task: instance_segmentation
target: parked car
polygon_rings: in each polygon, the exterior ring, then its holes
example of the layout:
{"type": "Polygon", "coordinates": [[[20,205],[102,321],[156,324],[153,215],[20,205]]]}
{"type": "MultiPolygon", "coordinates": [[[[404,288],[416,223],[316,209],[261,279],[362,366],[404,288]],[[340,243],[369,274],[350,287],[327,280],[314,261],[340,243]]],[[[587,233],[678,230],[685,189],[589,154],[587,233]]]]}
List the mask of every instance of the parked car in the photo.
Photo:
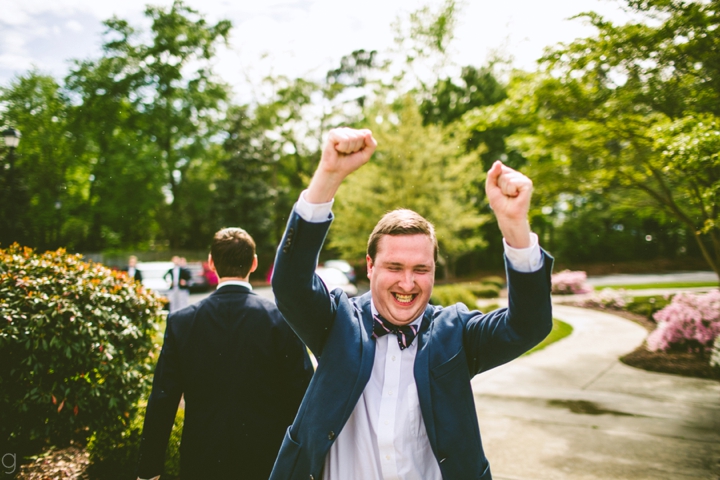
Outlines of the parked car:
{"type": "Polygon", "coordinates": [[[353,284],[350,281],[344,272],[336,268],[326,267],[316,267],[316,273],[325,284],[330,291],[339,288],[341,289],[350,297],[357,295],[358,291],[357,287],[353,284]]]}
{"type": "Polygon", "coordinates": [[[343,272],[347,276],[349,280],[352,284],[356,284],[356,275],[354,269],[346,260],[336,259],[324,261],[324,267],[334,268],[339,270],[343,272]]]}
{"type": "Polygon", "coordinates": [[[167,297],[171,286],[168,283],[163,277],[174,266],[173,262],[167,261],[153,261],[151,262],[138,262],[136,268],[141,271],[143,278],[142,283],[144,287],[154,291],[165,297],[167,297]]]}

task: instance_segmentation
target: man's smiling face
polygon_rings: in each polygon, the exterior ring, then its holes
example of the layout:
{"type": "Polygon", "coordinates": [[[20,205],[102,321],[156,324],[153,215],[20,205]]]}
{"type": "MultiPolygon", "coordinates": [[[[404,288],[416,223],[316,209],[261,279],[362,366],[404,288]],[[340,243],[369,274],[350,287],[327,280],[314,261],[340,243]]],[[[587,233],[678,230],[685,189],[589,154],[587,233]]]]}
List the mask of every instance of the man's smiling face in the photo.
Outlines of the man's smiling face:
{"type": "Polygon", "coordinates": [[[367,267],[373,302],[381,316],[396,325],[406,325],[422,315],[429,301],[434,283],[435,267],[433,242],[428,235],[420,234],[410,235],[385,235],[380,238],[374,261],[367,255],[367,267]]]}

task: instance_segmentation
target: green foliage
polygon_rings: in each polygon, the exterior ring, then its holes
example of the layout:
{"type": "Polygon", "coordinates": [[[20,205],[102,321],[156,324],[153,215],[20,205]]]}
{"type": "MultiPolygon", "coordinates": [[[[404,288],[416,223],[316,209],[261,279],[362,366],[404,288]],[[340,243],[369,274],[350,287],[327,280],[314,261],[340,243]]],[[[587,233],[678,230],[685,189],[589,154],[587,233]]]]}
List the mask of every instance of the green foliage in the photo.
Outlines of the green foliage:
{"type": "Polygon", "coordinates": [[[501,287],[497,285],[497,283],[469,282],[457,284],[469,290],[477,298],[497,298],[501,287]]]}
{"type": "MultiPolygon", "coordinates": [[[[272,187],[275,173],[273,155],[273,146],[244,106],[231,109],[228,121],[228,136],[224,144],[225,156],[219,164],[224,176],[216,182],[216,198],[210,210],[218,223],[218,227],[237,226],[248,229],[255,241],[262,270],[268,267],[274,256],[274,251],[279,240],[276,230],[277,203],[280,189],[272,187]]],[[[285,196],[288,192],[283,188],[282,192],[285,196]]]]}
{"type": "Polygon", "coordinates": [[[450,306],[458,303],[463,303],[470,309],[476,309],[477,298],[473,292],[466,286],[458,284],[452,284],[448,285],[438,285],[434,286],[430,302],[434,305],[450,306]]]}
{"type": "Polygon", "coordinates": [[[58,83],[52,78],[34,70],[14,79],[9,86],[0,89],[0,124],[6,123],[21,131],[22,137],[14,156],[13,169],[6,169],[10,161],[8,150],[0,150],[2,169],[0,173],[0,205],[0,245],[6,247],[15,241],[25,244],[32,243],[41,248],[56,248],[63,244],[69,236],[68,227],[64,222],[68,212],[78,207],[82,202],[82,188],[86,183],[87,173],[82,181],[83,171],[81,163],[72,155],[72,136],[68,134],[69,101],[58,83]]]}
{"type": "MultiPolygon", "coordinates": [[[[124,429],[106,430],[98,432],[91,437],[87,447],[90,457],[90,463],[87,472],[90,479],[105,480],[134,480],[135,476],[141,440],[145,411],[145,406],[139,408],[132,420],[124,429]]],[[[180,444],[184,419],[184,409],[179,408],[177,412],[167,448],[165,461],[163,479],[179,478],[180,472],[180,444]]]]}
{"type": "MultiPolygon", "coordinates": [[[[604,214],[613,228],[612,215],[618,208],[635,209],[640,217],[651,218],[656,226],[669,226],[677,236],[688,233],[709,265],[720,274],[720,229],[718,223],[717,193],[720,183],[717,152],[718,124],[717,117],[720,80],[718,49],[708,46],[716,36],[716,8],[705,2],[660,2],[646,1],[640,10],[656,14],[654,22],[614,25],[595,14],[585,15],[598,30],[597,35],[554,48],[544,59],[545,74],[516,74],[508,88],[508,98],[499,104],[469,112],[464,118],[471,131],[483,132],[510,125],[515,132],[506,143],[529,160],[528,172],[535,182],[539,204],[552,214],[551,225],[567,224],[571,232],[596,232],[604,214]],[[593,225],[588,229],[571,227],[577,208],[582,208],[593,225]],[[592,212],[596,205],[602,206],[603,216],[592,212]]],[[[640,2],[631,2],[631,8],[641,8],[640,2]]],[[[550,227],[545,236],[551,237],[554,233],[550,227]]],[[[534,218],[543,219],[536,210],[534,218]]],[[[588,243],[575,241],[575,246],[588,243]]],[[[638,243],[635,250],[643,252],[638,243]]]]}
{"type": "Polygon", "coordinates": [[[98,264],[82,262],[80,256],[68,255],[62,250],[40,254],[15,245],[0,251],[0,442],[24,448],[38,447],[44,444],[63,445],[72,440],[84,440],[90,433],[123,427],[134,414],[135,405],[148,386],[153,350],[152,336],[161,317],[162,302],[154,293],[148,292],[121,272],[112,271],[98,264]]]}
{"type": "Polygon", "coordinates": [[[654,296],[638,296],[633,298],[625,307],[627,311],[643,316],[654,322],[653,314],[662,309],[671,303],[671,296],[656,295],[654,296]]]}
{"type": "Polygon", "coordinates": [[[488,284],[495,285],[498,289],[502,289],[506,284],[506,280],[504,277],[496,276],[487,276],[480,279],[479,282],[482,284],[488,284]]]}

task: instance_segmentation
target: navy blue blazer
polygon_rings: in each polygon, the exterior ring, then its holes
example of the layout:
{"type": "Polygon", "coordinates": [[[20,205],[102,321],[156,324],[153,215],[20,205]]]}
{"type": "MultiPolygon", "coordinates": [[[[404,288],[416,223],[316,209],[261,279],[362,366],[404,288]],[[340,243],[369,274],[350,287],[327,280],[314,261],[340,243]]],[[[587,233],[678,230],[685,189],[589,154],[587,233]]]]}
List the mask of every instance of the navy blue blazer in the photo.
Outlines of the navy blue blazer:
{"type": "Polygon", "coordinates": [[[235,478],[267,480],[287,428],[291,424],[312,375],[313,369],[306,349],[284,320],[274,303],[239,285],[228,285],[218,289],[202,301],[169,315],[162,350],[157,364],[144,422],[137,474],[142,478],[151,478],[162,473],[168,440],[181,396],[185,399],[184,425],[180,449],[180,469],[182,479],[235,478]]]}
{"type": "MultiPolygon", "coordinates": [[[[325,223],[308,223],[293,212],[277,254],[272,283],[278,307],[292,328],[318,358],[318,365],[294,422],[287,432],[271,475],[271,480],[320,479],[327,452],[350,416],[369,379],[373,364],[376,344],[372,336],[371,293],[350,299],[339,289],[329,292],[314,271],[332,216],[325,223]]],[[[446,307],[427,305],[421,324],[414,373],[421,411],[431,446],[445,480],[462,479],[491,479],[490,467],[483,451],[470,381],[473,376],[514,359],[541,341],[552,329],[550,283],[553,259],[543,251],[544,265],[538,272],[520,273],[506,265],[509,294],[509,307],[484,314],[478,311],[470,311],[462,304],[446,307]]]]}

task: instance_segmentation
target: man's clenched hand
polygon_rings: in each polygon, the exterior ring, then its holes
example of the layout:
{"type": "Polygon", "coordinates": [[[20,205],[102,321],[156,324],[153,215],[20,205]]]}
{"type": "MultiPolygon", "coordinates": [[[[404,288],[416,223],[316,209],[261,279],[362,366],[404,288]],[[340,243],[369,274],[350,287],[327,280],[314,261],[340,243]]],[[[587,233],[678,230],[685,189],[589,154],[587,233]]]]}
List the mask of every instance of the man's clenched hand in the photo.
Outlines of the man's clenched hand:
{"type": "Polygon", "coordinates": [[[488,172],[486,182],[486,192],[489,203],[498,221],[499,226],[507,243],[514,248],[527,248],[530,244],[530,230],[528,220],[528,215],[533,185],[531,180],[523,174],[506,166],[501,161],[496,161],[488,172]]]}
{"type": "Polygon", "coordinates": [[[305,199],[311,203],[323,203],[332,200],[339,186],[346,177],[366,163],[370,158],[375,150],[377,144],[370,130],[365,129],[359,130],[348,128],[338,128],[330,131],[324,146],[320,163],[308,188],[305,199]]]}

